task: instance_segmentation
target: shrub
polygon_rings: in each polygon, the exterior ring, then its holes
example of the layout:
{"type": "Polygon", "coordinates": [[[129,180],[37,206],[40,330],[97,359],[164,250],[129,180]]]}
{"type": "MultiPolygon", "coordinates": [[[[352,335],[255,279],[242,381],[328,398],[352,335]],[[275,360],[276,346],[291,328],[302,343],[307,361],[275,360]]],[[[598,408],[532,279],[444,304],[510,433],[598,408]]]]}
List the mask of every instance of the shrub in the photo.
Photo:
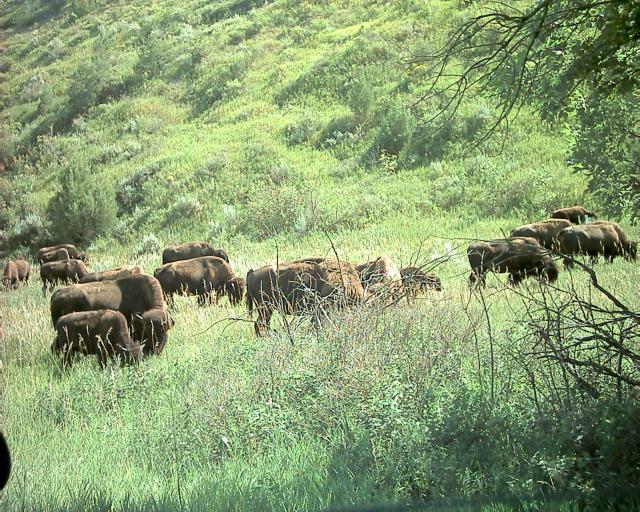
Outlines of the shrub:
{"type": "Polygon", "coordinates": [[[213,106],[213,104],[221,100],[234,97],[240,89],[241,85],[241,81],[247,70],[251,60],[249,55],[245,54],[235,54],[224,61],[219,63],[215,63],[211,69],[197,80],[192,90],[193,106],[194,114],[199,114],[204,112],[213,106]]]}
{"type": "Polygon", "coordinates": [[[112,191],[102,183],[88,170],[74,163],[63,176],[61,188],[57,191],[48,204],[47,213],[49,229],[55,239],[81,243],[86,243],[105,233],[114,225],[116,217],[116,202],[112,191]]]}
{"type": "Polygon", "coordinates": [[[323,148],[329,148],[347,141],[357,140],[358,136],[357,135],[358,128],[356,120],[353,114],[347,114],[332,119],[323,130],[318,139],[318,145],[323,148]]]}
{"type": "Polygon", "coordinates": [[[356,114],[359,120],[363,121],[366,120],[374,105],[375,101],[374,89],[368,78],[364,74],[351,82],[349,93],[349,106],[356,114]]]}
{"type": "Polygon", "coordinates": [[[155,235],[151,233],[144,236],[136,248],[135,255],[139,256],[147,254],[157,254],[161,252],[163,248],[163,244],[155,235]]]}
{"type": "Polygon", "coordinates": [[[292,232],[296,227],[301,225],[300,217],[305,214],[307,201],[304,191],[291,186],[263,186],[256,189],[250,194],[247,206],[240,217],[237,229],[248,235],[255,236],[262,239],[281,233],[292,232]]]}
{"type": "Polygon", "coordinates": [[[189,196],[180,196],[174,203],[171,211],[169,216],[180,217],[191,217],[199,215],[202,212],[203,208],[199,201],[195,197],[189,196]]]}
{"type": "Polygon", "coordinates": [[[119,215],[126,213],[131,213],[144,202],[145,196],[144,186],[146,182],[156,174],[160,169],[159,164],[152,164],[152,165],[139,168],[130,176],[120,181],[117,187],[116,194],[116,201],[119,215]]]}
{"type": "Polygon", "coordinates": [[[49,238],[49,233],[40,215],[31,213],[17,220],[13,227],[9,233],[8,238],[9,246],[12,248],[19,246],[35,248],[39,246],[49,238]]]}
{"type": "Polygon", "coordinates": [[[398,155],[406,145],[410,142],[416,123],[414,116],[407,108],[399,103],[394,103],[388,109],[381,122],[376,136],[374,145],[378,153],[383,151],[388,154],[398,155]]]}
{"type": "Polygon", "coordinates": [[[310,143],[316,135],[320,127],[315,115],[309,114],[304,114],[301,118],[294,122],[287,125],[284,131],[284,136],[288,144],[293,145],[306,143],[310,143]]]}

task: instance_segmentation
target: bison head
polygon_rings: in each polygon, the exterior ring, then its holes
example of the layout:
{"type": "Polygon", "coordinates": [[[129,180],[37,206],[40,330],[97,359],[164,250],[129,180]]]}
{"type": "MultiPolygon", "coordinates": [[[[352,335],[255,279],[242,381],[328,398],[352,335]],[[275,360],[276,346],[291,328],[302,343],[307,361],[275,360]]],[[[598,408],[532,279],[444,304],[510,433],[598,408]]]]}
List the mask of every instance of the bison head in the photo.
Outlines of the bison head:
{"type": "Polygon", "coordinates": [[[246,284],[244,279],[240,278],[233,278],[227,283],[226,288],[226,294],[228,295],[230,303],[233,305],[237,305],[241,302],[245,292],[246,284]]]}
{"type": "Polygon", "coordinates": [[[167,311],[160,309],[154,309],[140,314],[134,315],[132,323],[132,338],[144,345],[143,352],[146,354],[154,353],[158,355],[162,352],[168,338],[167,332],[175,323],[167,311]]]}
{"type": "Polygon", "coordinates": [[[625,249],[625,259],[635,261],[637,258],[637,242],[635,241],[631,241],[625,249]]]}

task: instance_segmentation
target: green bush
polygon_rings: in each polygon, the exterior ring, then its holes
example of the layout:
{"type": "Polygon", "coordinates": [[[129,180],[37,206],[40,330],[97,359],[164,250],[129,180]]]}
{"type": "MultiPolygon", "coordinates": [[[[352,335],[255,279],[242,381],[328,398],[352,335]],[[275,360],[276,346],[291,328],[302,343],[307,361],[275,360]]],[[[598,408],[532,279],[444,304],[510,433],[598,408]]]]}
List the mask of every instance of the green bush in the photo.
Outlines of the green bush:
{"type": "Polygon", "coordinates": [[[161,170],[158,164],[151,165],[142,167],[136,170],[132,175],[121,180],[118,185],[116,191],[116,199],[118,214],[132,213],[135,209],[143,204],[146,196],[144,184],[161,170]]]}
{"type": "Polygon", "coordinates": [[[135,255],[140,256],[148,254],[158,254],[163,250],[163,245],[161,241],[152,233],[144,236],[138,245],[135,250],[135,255]]]}
{"type": "Polygon", "coordinates": [[[47,213],[49,230],[55,240],[61,240],[83,244],[94,240],[97,236],[105,234],[115,224],[117,207],[113,192],[110,187],[106,187],[90,171],[76,164],[71,166],[61,179],[62,186],[51,199],[47,208],[47,213]]]}
{"type": "Polygon", "coordinates": [[[282,233],[292,232],[304,224],[305,229],[307,225],[306,221],[301,220],[306,212],[307,198],[304,191],[292,186],[267,186],[263,185],[254,189],[250,192],[247,206],[241,213],[236,226],[237,231],[260,239],[264,239],[282,233]]]}
{"type": "Polygon", "coordinates": [[[19,218],[8,233],[7,239],[8,247],[15,250],[16,247],[36,248],[43,245],[48,239],[50,235],[40,215],[32,213],[19,218]]]}
{"type": "Polygon", "coordinates": [[[400,103],[393,103],[387,110],[379,125],[374,142],[374,150],[378,153],[383,151],[388,154],[395,155],[399,155],[402,150],[410,141],[416,125],[416,121],[413,115],[405,106],[400,103]]]}
{"type": "Polygon", "coordinates": [[[247,70],[251,61],[250,55],[241,53],[232,55],[222,62],[208,63],[193,86],[191,93],[194,114],[201,114],[213,106],[216,102],[233,97],[239,93],[241,86],[241,81],[247,70]]]}

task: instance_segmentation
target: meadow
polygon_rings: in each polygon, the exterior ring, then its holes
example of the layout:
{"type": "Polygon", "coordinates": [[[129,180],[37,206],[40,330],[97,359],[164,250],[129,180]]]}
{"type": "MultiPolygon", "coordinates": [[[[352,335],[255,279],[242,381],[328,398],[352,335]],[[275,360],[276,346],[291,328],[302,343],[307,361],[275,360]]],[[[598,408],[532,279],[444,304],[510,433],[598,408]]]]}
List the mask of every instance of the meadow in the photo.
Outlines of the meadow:
{"type": "MultiPolygon", "coordinates": [[[[445,289],[390,308],[366,307],[336,313],[318,332],[305,319],[275,320],[275,335],[256,339],[244,305],[198,308],[194,298],[178,298],[166,351],[131,367],[111,365],[103,371],[90,357],[62,370],[49,352],[54,328],[36,276],[28,286],[0,296],[5,331],[0,347],[0,426],[13,450],[15,466],[10,484],[0,495],[0,508],[10,510],[320,510],[370,506],[446,510],[571,510],[637,506],[633,492],[639,461],[637,388],[578,369],[599,393],[596,399],[562,365],[540,354],[541,337],[529,317],[539,300],[566,302],[568,289],[607,314],[616,309],[590,283],[584,271],[562,272],[557,286],[545,289],[532,279],[515,291],[493,276],[484,292],[469,291],[466,247],[470,239],[501,237],[516,225],[544,218],[555,208],[581,203],[601,212],[606,206],[588,193],[586,177],[572,169],[566,159],[573,141],[565,124],[542,121],[534,105],[525,105],[508,130],[479,147],[474,145],[496,113],[489,98],[467,98],[451,120],[430,120],[444,99],[418,100],[428,88],[426,66],[412,63],[411,56],[428,54],[446,39],[446,27],[482,9],[477,2],[422,1],[146,1],[5,1],[0,8],[0,249],[6,257],[27,256],[49,241],[75,241],[90,253],[92,271],[134,262],[150,272],[160,265],[162,248],[174,243],[201,239],[226,250],[238,275],[273,261],[334,253],[354,263],[385,254],[398,263],[442,261],[436,268],[445,289]]],[[[594,266],[600,282],[634,312],[640,310],[638,263],[618,261],[594,266]]],[[[625,322],[617,333],[637,351],[636,329],[625,322]]],[[[624,375],[636,376],[637,364],[624,360],[624,375]]],[[[623,217],[624,228],[636,239],[640,231],[623,217]]]]}

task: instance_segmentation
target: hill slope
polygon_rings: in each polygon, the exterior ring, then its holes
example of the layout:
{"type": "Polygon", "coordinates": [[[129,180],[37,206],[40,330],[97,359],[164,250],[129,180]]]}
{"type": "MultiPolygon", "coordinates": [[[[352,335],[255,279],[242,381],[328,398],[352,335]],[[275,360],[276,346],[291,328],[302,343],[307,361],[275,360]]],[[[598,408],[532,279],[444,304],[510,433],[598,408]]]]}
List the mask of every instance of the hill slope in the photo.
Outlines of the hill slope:
{"type": "Polygon", "coordinates": [[[442,131],[436,121],[428,121],[439,105],[437,100],[415,104],[427,88],[425,68],[404,63],[414,53],[425,54],[442,43],[447,23],[466,14],[456,3],[294,2],[262,2],[242,0],[222,2],[18,2],[6,4],[0,22],[5,28],[2,85],[3,159],[7,165],[4,203],[8,204],[1,221],[10,248],[30,242],[56,221],[56,212],[47,211],[47,204],[74,165],[118,207],[119,216],[102,235],[115,236],[126,247],[148,232],[162,239],[207,238],[229,242],[237,237],[258,241],[278,233],[312,234],[320,225],[331,225],[334,232],[362,228],[391,215],[405,218],[438,216],[457,208],[469,220],[517,215],[540,218],[551,208],[581,201],[585,183],[564,167],[565,141],[525,111],[505,140],[498,139],[480,150],[464,151],[492,118],[491,104],[480,98],[467,102],[442,131]]]}

